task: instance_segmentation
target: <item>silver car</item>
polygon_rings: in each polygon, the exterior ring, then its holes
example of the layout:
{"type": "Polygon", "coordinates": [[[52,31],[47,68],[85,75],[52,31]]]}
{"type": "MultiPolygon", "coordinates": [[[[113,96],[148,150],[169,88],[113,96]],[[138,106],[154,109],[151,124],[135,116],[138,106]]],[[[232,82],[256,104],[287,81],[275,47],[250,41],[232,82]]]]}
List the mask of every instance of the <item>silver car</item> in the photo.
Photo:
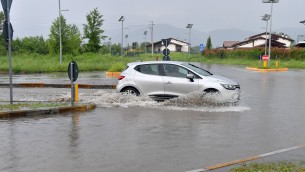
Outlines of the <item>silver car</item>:
{"type": "Polygon", "coordinates": [[[206,95],[208,93],[222,97],[222,100],[229,102],[238,102],[240,97],[240,85],[234,81],[224,77],[212,74],[212,73],[197,66],[192,63],[187,62],[169,61],[149,61],[145,62],[138,62],[128,63],[126,69],[122,72],[118,78],[118,83],[116,87],[116,91],[139,96],[149,96],[158,101],[177,97],[195,92],[203,93],[201,95],[206,95]]]}

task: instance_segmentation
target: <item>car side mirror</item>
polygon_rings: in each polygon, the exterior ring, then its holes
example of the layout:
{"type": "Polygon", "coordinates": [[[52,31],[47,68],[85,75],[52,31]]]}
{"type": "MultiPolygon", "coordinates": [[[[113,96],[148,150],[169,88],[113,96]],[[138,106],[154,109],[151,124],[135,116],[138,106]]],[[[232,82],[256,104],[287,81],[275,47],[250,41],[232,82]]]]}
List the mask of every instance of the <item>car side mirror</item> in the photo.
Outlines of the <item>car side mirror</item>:
{"type": "Polygon", "coordinates": [[[194,75],[192,74],[187,74],[186,78],[190,80],[192,82],[194,82],[194,75]]]}

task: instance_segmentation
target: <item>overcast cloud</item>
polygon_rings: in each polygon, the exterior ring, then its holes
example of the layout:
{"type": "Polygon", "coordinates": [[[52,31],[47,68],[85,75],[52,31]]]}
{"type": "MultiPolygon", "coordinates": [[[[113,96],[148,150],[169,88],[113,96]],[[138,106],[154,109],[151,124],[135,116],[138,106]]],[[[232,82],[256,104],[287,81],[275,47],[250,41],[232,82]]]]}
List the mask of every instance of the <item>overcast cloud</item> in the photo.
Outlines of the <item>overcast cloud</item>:
{"type": "MultiPolygon", "coordinates": [[[[103,16],[104,22],[103,28],[106,35],[110,35],[118,31],[121,27],[121,23],[117,21],[121,16],[125,16],[125,20],[124,25],[129,28],[142,27],[148,26],[151,20],[158,24],[169,24],[181,28],[185,28],[188,23],[194,24],[193,29],[206,32],[214,30],[236,28],[260,33],[263,31],[262,27],[265,27],[265,23],[261,20],[261,16],[271,11],[271,5],[262,3],[262,0],[153,0],[61,0],[61,10],[68,9],[69,11],[62,12],[69,24],[76,24],[82,32],[82,24],[86,23],[85,16],[87,13],[97,7],[103,16]]],[[[58,0],[14,0],[11,9],[11,22],[14,28],[14,37],[37,36],[42,35],[47,39],[52,22],[58,17],[58,0]]],[[[290,27],[291,28],[304,28],[305,34],[305,26],[298,22],[305,19],[304,6],[305,8],[305,0],[280,0],[280,3],[274,4],[273,19],[273,28],[277,29],[290,27]]]]}

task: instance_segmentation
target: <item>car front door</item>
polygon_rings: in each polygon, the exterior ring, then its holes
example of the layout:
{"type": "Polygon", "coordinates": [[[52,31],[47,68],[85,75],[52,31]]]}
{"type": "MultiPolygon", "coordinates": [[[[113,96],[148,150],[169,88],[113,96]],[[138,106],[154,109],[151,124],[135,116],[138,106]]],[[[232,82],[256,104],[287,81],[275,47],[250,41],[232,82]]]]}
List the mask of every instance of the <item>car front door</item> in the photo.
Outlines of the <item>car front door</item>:
{"type": "Polygon", "coordinates": [[[198,84],[199,80],[195,78],[192,80],[186,78],[187,74],[191,73],[190,71],[183,67],[177,65],[171,64],[162,64],[164,73],[163,79],[164,83],[164,94],[167,95],[179,96],[198,91],[198,84]]]}

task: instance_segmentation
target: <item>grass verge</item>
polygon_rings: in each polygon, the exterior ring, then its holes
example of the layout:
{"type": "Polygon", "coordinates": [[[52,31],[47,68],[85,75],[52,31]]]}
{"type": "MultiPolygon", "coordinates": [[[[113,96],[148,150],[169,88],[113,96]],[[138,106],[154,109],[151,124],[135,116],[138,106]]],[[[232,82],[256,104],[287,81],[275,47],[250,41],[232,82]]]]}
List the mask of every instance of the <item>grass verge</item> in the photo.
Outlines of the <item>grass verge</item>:
{"type": "MultiPolygon", "coordinates": [[[[125,57],[96,54],[97,53],[88,53],[79,55],[75,56],[69,55],[64,55],[62,64],[59,64],[59,57],[50,55],[28,54],[13,55],[12,60],[12,69],[14,73],[40,73],[63,72],[67,72],[68,65],[70,61],[74,60],[78,63],[78,67],[80,72],[85,71],[104,71],[119,72],[123,70],[128,62],[143,61],[162,60],[164,54],[154,54],[153,56],[149,54],[142,54],[138,56],[130,57],[125,57]]],[[[261,68],[263,64],[257,58],[249,57],[217,57],[203,56],[200,54],[193,54],[191,55],[183,53],[174,53],[169,54],[172,61],[200,62],[210,64],[219,64],[242,65],[257,68],[261,68]]],[[[305,60],[288,59],[280,59],[278,68],[298,68],[305,69],[305,60]]],[[[4,73],[8,73],[8,57],[0,57],[0,72],[4,73]]],[[[275,60],[271,60],[270,68],[275,68],[275,60]]]]}
{"type": "Polygon", "coordinates": [[[26,110],[30,110],[44,108],[55,107],[59,107],[68,106],[69,104],[70,103],[62,102],[64,103],[59,102],[55,102],[51,103],[47,102],[49,103],[24,103],[10,104],[0,104],[0,111],[9,111],[26,110]]]}
{"type": "Polygon", "coordinates": [[[278,161],[280,162],[276,162],[258,163],[243,164],[239,167],[233,168],[228,172],[305,172],[305,161],[296,162],[282,161],[278,161]]]}

